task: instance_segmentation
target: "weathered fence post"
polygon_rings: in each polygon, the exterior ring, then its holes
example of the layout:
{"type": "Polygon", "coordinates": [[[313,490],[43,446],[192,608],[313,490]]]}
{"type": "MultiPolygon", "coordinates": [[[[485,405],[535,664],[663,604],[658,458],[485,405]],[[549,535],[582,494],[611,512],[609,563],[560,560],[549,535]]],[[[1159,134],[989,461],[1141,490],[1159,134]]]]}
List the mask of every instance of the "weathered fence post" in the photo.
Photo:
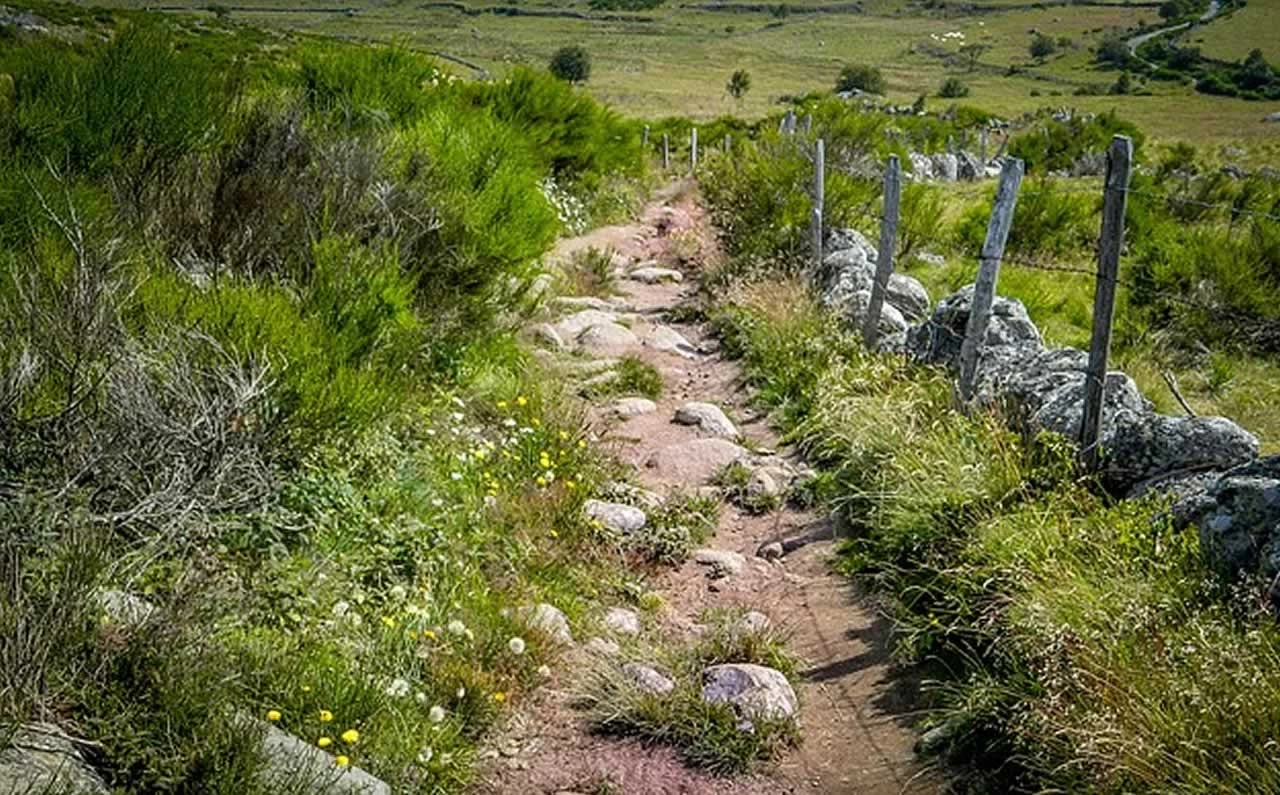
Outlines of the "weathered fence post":
{"type": "MultiPolygon", "coordinates": [[[[979,137],[979,160],[983,167],[985,168],[987,164],[987,138],[988,134],[986,126],[980,130],[979,137]]],[[[986,175],[979,174],[980,178],[986,175]]]]}
{"type": "Polygon", "coordinates": [[[647,148],[649,141],[650,133],[650,129],[649,125],[644,125],[642,131],[642,148],[647,148]]]}
{"type": "Polygon", "coordinates": [[[811,229],[812,243],[815,267],[821,267],[823,254],[825,187],[825,141],[819,138],[815,143],[814,160],[814,177],[811,219],[811,229]]]}
{"type": "Polygon", "coordinates": [[[867,348],[873,349],[877,343],[879,322],[889,281],[893,270],[893,260],[895,252],[901,184],[900,163],[898,157],[894,155],[889,157],[883,183],[883,203],[877,264],[863,329],[864,342],[867,348]]]}
{"type": "Polygon", "coordinates": [[[723,150],[725,154],[730,154],[732,147],[732,139],[730,134],[726,133],[723,140],[723,150]]]}
{"type": "Polygon", "coordinates": [[[1082,460],[1089,469],[1097,468],[1100,458],[1099,439],[1120,256],[1125,233],[1125,214],[1132,162],[1132,140],[1125,136],[1115,136],[1108,150],[1102,224],[1098,251],[1099,265],[1096,281],[1092,336],[1085,385],[1080,444],[1082,460]]]}
{"type": "Polygon", "coordinates": [[[1001,261],[1012,221],[1024,168],[1022,160],[1010,157],[1003,165],[986,236],[980,256],[980,264],[960,357],[960,390],[962,398],[967,401],[972,397],[980,351],[984,343],[1001,261]]]}
{"type": "Polygon", "coordinates": [[[805,116],[802,121],[802,132],[807,135],[811,132],[813,123],[813,117],[811,113],[805,116]]]}
{"type": "Polygon", "coordinates": [[[669,134],[664,133],[662,139],[662,166],[664,170],[669,170],[670,166],[670,157],[669,134]]]}
{"type": "Polygon", "coordinates": [[[691,171],[696,172],[698,161],[698,132],[696,127],[691,129],[690,146],[690,159],[691,171]]]}

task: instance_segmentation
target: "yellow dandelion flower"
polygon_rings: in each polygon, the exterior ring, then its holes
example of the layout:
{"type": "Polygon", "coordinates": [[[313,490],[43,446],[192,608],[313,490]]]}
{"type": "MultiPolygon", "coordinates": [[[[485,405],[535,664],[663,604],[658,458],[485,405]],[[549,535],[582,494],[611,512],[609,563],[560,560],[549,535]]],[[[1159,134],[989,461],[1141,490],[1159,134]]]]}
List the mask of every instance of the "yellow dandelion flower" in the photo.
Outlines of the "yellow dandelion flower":
{"type": "Polygon", "coordinates": [[[396,621],[393,617],[389,616],[382,616],[382,622],[386,627],[390,628],[394,628],[396,625],[396,621]]]}
{"type": "Polygon", "coordinates": [[[531,425],[534,427],[541,427],[541,423],[540,419],[535,417],[531,421],[531,425]]]}
{"type": "Polygon", "coordinates": [[[535,480],[536,484],[540,487],[544,487],[548,484],[545,478],[540,476],[535,480]]]}
{"type": "Polygon", "coordinates": [[[321,709],[319,713],[319,720],[322,722],[331,722],[333,719],[333,715],[331,711],[321,709]]]}
{"type": "Polygon", "coordinates": [[[350,759],[345,755],[337,755],[335,758],[335,763],[340,767],[347,767],[350,763],[350,759]]]}
{"type": "Polygon", "coordinates": [[[343,741],[348,744],[353,744],[357,743],[360,737],[358,730],[354,729],[348,729],[341,734],[340,736],[343,741]]]}
{"type": "Polygon", "coordinates": [[[549,531],[549,535],[553,538],[558,538],[558,532],[553,529],[549,531]]]}
{"type": "Polygon", "coordinates": [[[566,488],[571,489],[569,490],[575,489],[577,484],[574,480],[566,480],[565,483],[566,488]]]}
{"type": "Polygon", "coordinates": [[[501,400],[496,403],[497,408],[501,410],[505,410],[508,406],[507,401],[501,400]]]}
{"type": "Polygon", "coordinates": [[[410,640],[416,640],[419,634],[414,630],[410,629],[407,634],[410,640]]]}
{"type": "Polygon", "coordinates": [[[311,686],[307,685],[302,685],[301,687],[301,691],[305,693],[309,693],[312,689],[311,686]]]}
{"type": "Polygon", "coordinates": [[[423,636],[427,639],[432,640],[436,640],[436,633],[432,630],[428,629],[423,631],[423,636]]]}
{"type": "Polygon", "coordinates": [[[587,445],[586,441],[584,440],[579,440],[577,444],[578,448],[581,449],[585,449],[587,445]]]}
{"type": "Polygon", "coordinates": [[[281,720],[282,716],[280,711],[274,709],[267,711],[266,716],[267,720],[273,722],[277,722],[281,720]]]}
{"type": "Polygon", "coordinates": [[[506,700],[506,694],[502,692],[495,692],[492,697],[495,702],[501,703],[506,700]]]}
{"type": "Polygon", "coordinates": [[[321,736],[317,741],[317,745],[321,748],[325,748],[329,747],[332,743],[332,739],[327,736],[321,736]]]}
{"type": "Polygon", "coordinates": [[[518,396],[516,399],[516,403],[520,406],[526,406],[528,402],[524,396],[518,396]]]}

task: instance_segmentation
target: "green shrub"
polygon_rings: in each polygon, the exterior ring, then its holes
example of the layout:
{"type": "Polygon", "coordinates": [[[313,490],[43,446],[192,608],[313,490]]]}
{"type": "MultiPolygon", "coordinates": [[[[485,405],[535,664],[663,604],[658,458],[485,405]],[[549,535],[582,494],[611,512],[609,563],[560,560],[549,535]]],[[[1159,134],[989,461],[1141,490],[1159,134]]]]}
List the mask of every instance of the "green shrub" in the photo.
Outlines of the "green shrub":
{"type": "Polygon", "coordinates": [[[586,82],[590,76],[591,66],[590,56],[583,47],[572,45],[560,48],[554,54],[549,64],[549,72],[560,80],[573,84],[586,82]]]}
{"type": "MultiPolygon", "coordinates": [[[[1052,178],[1025,182],[1016,207],[1007,245],[1009,251],[1024,256],[1042,257],[1072,255],[1087,250],[1096,237],[1098,225],[1098,197],[1067,190],[1052,178]]],[[[972,205],[957,224],[956,239],[963,250],[972,257],[978,256],[984,242],[993,198],[972,205]]]]}
{"type": "Polygon", "coordinates": [[[1136,126],[1119,118],[1113,111],[1087,119],[1077,114],[1067,121],[1046,120],[1014,138],[1009,149],[1010,155],[1023,159],[1029,172],[1070,169],[1077,159],[1087,153],[1105,151],[1115,135],[1126,135],[1133,139],[1135,158],[1139,157],[1145,137],[1136,126]]]}
{"type": "Polygon", "coordinates": [[[309,109],[328,122],[349,129],[371,126],[400,125],[417,118],[438,99],[439,85],[449,80],[430,60],[399,46],[368,46],[356,47],[310,43],[301,52],[299,78],[309,109]]]}
{"type": "Polygon", "coordinates": [[[938,92],[938,97],[949,98],[960,98],[967,97],[970,92],[969,87],[962,81],[959,78],[951,77],[945,80],[941,85],[938,92]]]}
{"type": "Polygon", "coordinates": [[[873,94],[885,94],[885,81],[879,69],[870,65],[860,64],[846,64],[842,69],[836,81],[836,92],[861,91],[873,94]]]}

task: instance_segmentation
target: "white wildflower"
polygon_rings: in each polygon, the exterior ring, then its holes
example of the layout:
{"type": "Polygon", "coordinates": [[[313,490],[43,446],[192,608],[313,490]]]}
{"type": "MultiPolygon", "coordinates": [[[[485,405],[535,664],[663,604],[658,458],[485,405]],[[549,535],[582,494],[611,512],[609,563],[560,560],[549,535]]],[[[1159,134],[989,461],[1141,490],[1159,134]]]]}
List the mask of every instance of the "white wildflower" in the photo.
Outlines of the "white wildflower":
{"type": "Polygon", "coordinates": [[[450,634],[459,635],[463,635],[467,633],[467,628],[463,622],[455,618],[448,623],[446,629],[450,634]]]}
{"type": "Polygon", "coordinates": [[[433,705],[429,711],[428,716],[429,721],[433,724],[438,724],[444,721],[446,713],[443,707],[439,705],[433,705]]]}
{"type": "Polygon", "coordinates": [[[409,682],[401,678],[395,678],[387,687],[385,691],[387,695],[396,698],[402,698],[406,696],[411,692],[412,688],[409,682]]]}
{"type": "Polygon", "coordinates": [[[406,589],[401,585],[395,585],[390,590],[390,595],[393,599],[400,600],[406,597],[407,593],[406,589]]]}
{"type": "Polygon", "coordinates": [[[434,754],[432,747],[425,747],[419,751],[417,758],[418,764],[425,766],[429,764],[433,758],[434,754]]]}
{"type": "Polygon", "coordinates": [[[519,637],[512,637],[508,642],[508,647],[511,652],[516,655],[522,655],[526,649],[525,641],[519,637]]]}

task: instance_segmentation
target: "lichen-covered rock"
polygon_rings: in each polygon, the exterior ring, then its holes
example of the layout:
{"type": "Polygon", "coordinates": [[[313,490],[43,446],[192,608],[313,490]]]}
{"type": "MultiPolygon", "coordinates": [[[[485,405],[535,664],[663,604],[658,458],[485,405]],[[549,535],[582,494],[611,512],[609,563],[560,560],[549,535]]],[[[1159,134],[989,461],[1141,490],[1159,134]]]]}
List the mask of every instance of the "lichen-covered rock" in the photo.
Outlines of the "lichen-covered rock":
{"type": "Polygon", "coordinates": [[[604,624],[611,631],[617,634],[634,636],[639,634],[641,628],[639,615],[635,611],[623,608],[614,607],[609,609],[604,616],[604,624]]]}
{"type": "Polygon", "coordinates": [[[696,550],[693,554],[694,561],[710,568],[710,574],[713,578],[728,576],[739,573],[746,564],[746,559],[742,554],[729,550],[705,548],[696,550]]]}
{"type": "Polygon", "coordinates": [[[1178,528],[1194,526],[1198,529],[1202,554],[1218,571],[1229,577],[1256,573],[1270,579],[1280,573],[1280,456],[1273,456],[1249,463],[1226,472],[1206,491],[1192,494],[1173,505],[1172,514],[1178,528]]]}
{"type": "Polygon", "coordinates": [[[702,699],[709,704],[726,704],[733,708],[738,717],[745,721],[793,719],[798,711],[798,701],[794,691],[787,679],[780,671],[760,665],[740,663],[710,666],[703,671],[702,699]]]}
{"type": "Polygon", "coordinates": [[[872,248],[870,255],[860,245],[828,253],[824,256],[822,266],[814,273],[814,283],[823,306],[834,308],[844,308],[855,294],[862,292],[870,292],[874,279],[876,255],[872,248]]]}
{"type": "Polygon", "coordinates": [[[728,418],[721,409],[713,404],[699,401],[690,401],[680,406],[675,412],[673,421],[679,424],[695,426],[709,436],[732,439],[739,437],[739,432],[735,425],[728,418]]]}
{"type": "Polygon", "coordinates": [[[534,341],[552,350],[565,350],[568,346],[555,327],[547,323],[542,323],[533,327],[530,333],[534,341]]]}
{"type": "Polygon", "coordinates": [[[917,181],[924,181],[934,179],[934,167],[932,159],[928,156],[917,152],[909,152],[908,157],[912,177],[917,181]]]}
{"type": "MultiPolygon", "coordinates": [[[[974,286],[969,285],[939,302],[928,320],[908,331],[908,352],[918,361],[955,367],[958,363],[960,350],[965,334],[973,298],[974,286]]],[[[985,347],[1031,343],[1042,346],[1041,336],[1022,303],[1014,299],[998,296],[994,299],[984,341],[985,347]]]]}
{"type": "Polygon", "coordinates": [[[157,608],[148,601],[134,594],[112,589],[99,591],[97,598],[99,604],[106,616],[107,620],[114,624],[126,627],[138,627],[150,620],[157,613],[157,608]]]}
{"type": "Polygon", "coordinates": [[[885,297],[885,302],[894,307],[908,320],[914,322],[922,320],[929,315],[930,299],[927,291],[921,283],[912,277],[894,272],[890,275],[885,297]]]}
{"type": "Polygon", "coordinates": [[[934,178],[941,181],[949,182],[953,182],[957,181],[959,174],[959,162],[957,156],[949,153],[940,153],[932,156],[932,162],[934,178]]]}
{"type": "Polygon", "coordinates": [[[57,793],[61,795],[106,795],[109,791],[102,779],[87,763],[75,741],[53,724],[35,723],[18,727],[12,733],[4,732],[9,744],[0,751],[0,795],[26,795],[30,793],[57,793]]]}
{"type": "Polygon", "coordinates": [[[647,518],[644,512],[638,508],[628,505],[592,499],[588,499],[584,504],[583,509],[585,515],[589,518],[598,521],[605,527],[624,534],[633,533],[643,528],[647,522],[647,518]]]}
{"type": "Polygon", "coordinates": [[[1140,482],[1170,473],[1210,470],[1227,470],[1246,463],[1257,457],[1260,443],[1255,436],[1230,420],[1222,417],[1174,417],[1149,413],[1140,414],[1120,412],[1115,420],[1115,428],[1109,448],[1104,445],[1103,477],[1110,489],[1123,494],[1140,482]]]}
{"type": "Polygon", "coordinates": [[[596,636],[589,639],[585,642],[583,647],[588,653],[602,657],[615,657],[621,653],[621,648],[615,641],[596,636]]]}
{"type": "Polygon", "coordinates": [[[970,152],[961,151],[957,156],[957,176],[960,180],[969,181],[980,179],[985,175],[983,165],[979,159],[970,152]]]}

